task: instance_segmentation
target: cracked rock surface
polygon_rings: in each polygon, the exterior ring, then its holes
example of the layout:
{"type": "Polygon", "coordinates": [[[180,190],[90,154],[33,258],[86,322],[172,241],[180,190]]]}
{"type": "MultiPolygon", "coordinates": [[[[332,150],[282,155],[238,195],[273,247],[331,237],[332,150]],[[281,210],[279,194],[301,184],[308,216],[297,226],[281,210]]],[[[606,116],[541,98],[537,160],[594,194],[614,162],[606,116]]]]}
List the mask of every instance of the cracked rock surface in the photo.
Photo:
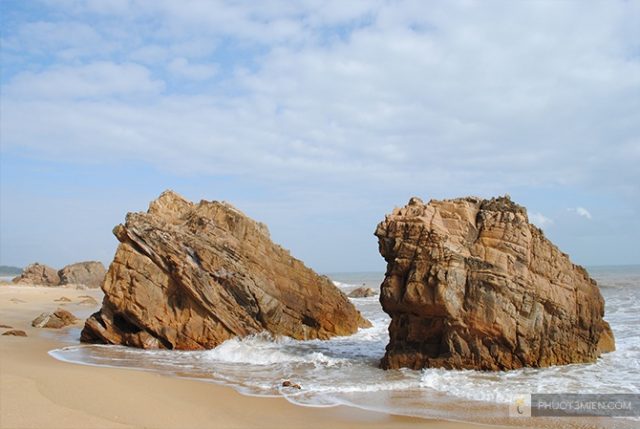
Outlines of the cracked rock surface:
{"type": "Polygon", "coordinates": [[[20,275],[12,279],[12,282],[18,284],[26,284],[48,286],[58,286],[60,283],[60,278],[56,269],[46,265],[36,262],[26,267],[20,275]]]}
{"type": "Polygon", "coordinates": [[[266,226],[251,219],[225,202],[205,201],[193,204],[170,190],[151,203],[147,213],[128,213],[125,223],[115,227],[114,232],[120,243],[102,286],[105,294],[101,309],[87,320],[81,335],[82,342],[117,344],[138,347],[192,350],[212,348],[232,337],[249,335],[265,331],[298,339],[326,339],[338,335],[347,335],[369,325],[344,294],[326,277],[320,276],[271,241],[266,226]]]}
{"type": "Polygon", "coordinates": [[[80,262],[68,265],[57,272],[60,278],[60,284],[81,284],[91,288],[99,288],[104,280],[106,271],[104,266],[101,262],[95,261],[88,261],[84,262],[80,262]]]}
{"type": "Polygon", "coordinates": [[[604,318],[604,301],[596,283],[581,266],[573,264],[570,259],[546,238],[540,229],[529,223],[526,210],[506,197],[487,199],[469,197],[450,200],[423,202],[415,197],[404,207],[393,211],[376,229],[380,252],[387,262],[387,271],[381,287],[380,303],[392,319],[389,329],[390,340],[380,366],[387,369],[405,367],[416,369],[430,367],[500,370],[594,361],[601,353],[615,350],[613,334],[604,318]]]}

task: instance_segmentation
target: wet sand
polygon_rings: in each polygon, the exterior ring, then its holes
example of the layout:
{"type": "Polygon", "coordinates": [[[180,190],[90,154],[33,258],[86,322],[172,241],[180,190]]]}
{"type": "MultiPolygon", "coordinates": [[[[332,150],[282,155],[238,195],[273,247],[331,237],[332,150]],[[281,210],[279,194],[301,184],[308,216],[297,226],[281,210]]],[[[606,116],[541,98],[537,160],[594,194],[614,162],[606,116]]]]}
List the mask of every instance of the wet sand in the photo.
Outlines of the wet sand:
{"type": "MultiPolygon", "coordinates": [[[[349,407],[313,408],[296,406],[281,398],[245,397],[229,387],[141,371],[79,365],[58,361],[47,354],[49,350],[69,345],[70,334],[76,333],[83,323],[61,330],[31,328],[31,321],[41,313],[61,307],[83,319],[97,309],[98,305],[80,304],[85,294],[101,301],[103,293],[99,290],[80,290],[64,287],[53,288],[26,286],[4,286],[0,287],[0,323],[27,332],[27,337],[0,336],[0,428],[252,428],[449,428],[469,428],[470,424],[411,418],[361,410],[349,407]],[[72,301],[67,303],[54,302],[64,296],[72,301]]],[[[10,329],[2,328],[0,333],[10,329]]]]}

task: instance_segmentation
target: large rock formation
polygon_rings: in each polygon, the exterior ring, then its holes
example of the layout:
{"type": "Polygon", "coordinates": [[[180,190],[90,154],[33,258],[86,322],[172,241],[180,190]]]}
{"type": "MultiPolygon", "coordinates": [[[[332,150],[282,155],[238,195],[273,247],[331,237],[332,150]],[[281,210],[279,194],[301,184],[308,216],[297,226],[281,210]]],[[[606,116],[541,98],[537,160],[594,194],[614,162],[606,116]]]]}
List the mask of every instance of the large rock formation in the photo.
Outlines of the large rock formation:
{"type": "Polygon", "coordinates": [[[342,293],[328,278],[319,276],[270,240],[266,226],[252,220],[227,203],[202,201],[195,205],[172,192],[167,191],[150,204],[148,212],[127,214],[125,225],[117,225],[113,231],[120,243],[102,287],[105,294],[101,310],[87,320],[81,336],[83,342],[120,344],[144,348],[193,349],[211,348],[230,338],[266,331],[299,339],[325,339],[337,335],[348,335],[369,324],[342,293]]]}
{"type": "Polygon", "coordinates": [[[68,265],[58,271],[61,285],[72,284],[81,284],[91,288],[99,288],[104,280],[106,272],[104,265],[100,262],[94,261],[89,261],[85,262],[80,262],[68,265]]]}
{"type": "Polygon", "coordinates": [[[26,267],[21,274],[12,280],[13,283],[22,284],[42,285],[47,286],[56,286],[60,284],[60,279],[57,271],[53,268],[37,262],[26,267]]]}
{"type": "Polygon", "coordinates": [[[381,364],[383,368],[409,367],[414,369],[433,367],[497,370],[594,361],[600,354],[614,349],[614,339],[608,323],[603,320],[604,302],[596,283],[582,267],[572,264],[568,256],[546,239],[542,231],[529,223],[526,210],[506,197],[484,200],[472,197],[451,200],[423,202],[413,197],[405,208],[396,209],[379,224],[375,233],[379,240],[379,251],[388,263],[380,298],[383,308],[392,318],[389,329],[390,341],[381,364]]]}

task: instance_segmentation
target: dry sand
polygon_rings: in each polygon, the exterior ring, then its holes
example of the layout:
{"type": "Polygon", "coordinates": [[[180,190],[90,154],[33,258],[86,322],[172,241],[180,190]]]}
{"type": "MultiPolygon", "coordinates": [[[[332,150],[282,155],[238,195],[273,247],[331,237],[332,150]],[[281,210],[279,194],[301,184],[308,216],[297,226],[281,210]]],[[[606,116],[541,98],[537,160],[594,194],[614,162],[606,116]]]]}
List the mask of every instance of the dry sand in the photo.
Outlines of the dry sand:
{"type": "Polygon", "coordinates": [[[103,294],[98,290],[78,290],[64,287],[0,286],[0,323],[26,332],[28,337],[0,336],[0,428],[251,428],[450,428],[467,428],[472,425],[467,424],[402,417],[341,406],[330,408],[312,408],[296,406],[281,398],[263,398],[242,396],[231,388],[209,383],[170,377],[154,373],[122,369],[85,366],[58,361],[47,354],[49,350],[66,345],[64,332],[31,327],[31,321],[42,312],[61,307],[84,319],[99,306],[80,304],[83,295],[90,295],[100,302],[103,294]],[[54,302],[63,296],[69,298],[71,302],[54,302]]]}

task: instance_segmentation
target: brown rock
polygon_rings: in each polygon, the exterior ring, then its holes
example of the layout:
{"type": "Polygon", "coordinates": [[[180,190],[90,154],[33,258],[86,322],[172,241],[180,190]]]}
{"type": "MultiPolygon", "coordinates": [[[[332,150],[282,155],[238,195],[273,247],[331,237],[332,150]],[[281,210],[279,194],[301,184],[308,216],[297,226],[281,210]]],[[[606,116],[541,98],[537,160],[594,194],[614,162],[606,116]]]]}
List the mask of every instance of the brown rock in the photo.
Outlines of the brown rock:
{"type": "Polygon", "coordinates": [[[72,300],[65,296],[63,296],[59,298],[54,300],[54,302],[61,302],[65,303],[72,302],[70,301],[72,300]]]}
{"type": "Polygon", "coordinates": [[[381,364],[383,368],[407,367],[416,369],[426,367],[463,368],[491,370],[546,366],[579,362],[592,362],[602,353],[615,349],[613,335],[604,317],[604,301],[596,284],[582,267],[572,264],[568,256],[546,239],[542,231],[529,223],[526,210],[506,197],[484,200],[472,197],[451,200],[423,202],[414,197],[403,209],[396,209],[379,224],[375,233],[379,240],[379,251],[388,263],[380,299],[384,309],[392,318],[389,329],[390,341],[381,364]]]}
{"type": "Polygon", "coordinates": [[[26,267],[21,274],[12,280],[13,283],[22,284],[42,285],[47,286],[56,286],[60,284],[60,279],[57,272],[54,268],[36,262],[26,267]]]}
{"type": "Polygon", "coordinates": [[[27,337],[27,335],[25,331],[21,330],[10,330],[5,332],[1,335],[6,336],[12,336],[27,337]]]}
{"type": "Polygon", "coordinates": [[[301,386],[299,384],[291,382],[290,380],[286,380],[282,382],[282,387],[286,387],[300,390],[301,388],[301,386]]]}
{"type": "Polygon", "coordinates": [[[43,313],[32,321],[32,326],[39,328],[48,328],[59,329],[73,324],[77,322],[78,320],[73,314],[63,309],[59,308],[52,313],[43,313]]]}
{"type": "Polygon", "coordinates": [[[359,287],[351,291],[348,295],[348,297],[353,298],[361,298],[372,297],[376,295],[376,291],[374,289],[367,287],[359,287]]]}
{"type": "Polygon", "coordinates": [[[0,324],[0,328],[4,328],[9,329],[13,328],[12,326],[4,324],[0,324]]]}
{"type": "Polygon", "coordinates": [[[79,304],[84,305],[88,305],[93,306],[98,305],[98,301],[94,298],[90,296],[85,296],[79,303],[79,304]]]}
{"type": "Polygon", "coordinates": [[[104,280],[106,270],[104,266],[101,262],[92,261],[80,262],[66,266],[57,272],[60,278],[60,284],[64,285],[69,284],[79,284],[84,285],[90,288],[99,288],[104,280]]]}
{"type": "Polygon", "coordinates": [[[105,293],[102,308],[87,320],[81,336],[83,342],[120,344],[144,348],[199,349],[211,348],[230,338],[266,331],[299,339],[326,339],[336,335],[348,335],[369,324],[328,278],[319,276],[270,240],[266,226],[251,219],[227,203],[202,201],[195,205],[168,190],[151,203],[147,213],[129,213],[125,225],[119,225],[113,230],[120,243],[102,287],[105,293]]]}

